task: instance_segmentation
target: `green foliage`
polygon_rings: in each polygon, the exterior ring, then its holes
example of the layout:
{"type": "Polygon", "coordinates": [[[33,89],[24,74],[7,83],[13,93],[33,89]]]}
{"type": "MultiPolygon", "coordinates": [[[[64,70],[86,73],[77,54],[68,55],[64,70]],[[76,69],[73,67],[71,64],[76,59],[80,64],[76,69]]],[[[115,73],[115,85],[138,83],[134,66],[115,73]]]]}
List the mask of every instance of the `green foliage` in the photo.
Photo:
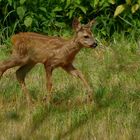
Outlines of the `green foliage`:
{"type": "Polygon", "coordinates": [[[71,27],[71,22],[74,17],[78,17],[81,21],[85,23],[89,20],[96,18],[97,22],[94,28],[94,32],[104,37],[111,37],[114,32],[119,32],[124,31],[129,34],[133,30],[140,33],[140,13],[139,15],[140,9],[140,0],[122,0],[124,1],[116,0],[110,0],[106,1],[102,0],[59,0],[60,1],[54,0],[33,0],[35,1],[29,0],[0,0],[0,37],[1,43],[10,36],[16,32],[25,31],[29,31],[42,32],[46,34],[52,35],[56,35],[69,34],[71,27]]]}
{"type": "MultiPolygon", "coordinates": [[[[140,7],[140,1],[139,0],[135,1],[137,0],[134,1],[130,0],[126,0],[126,3],[118,5],[115,11],[114,16],[116,17],[117,16],[125,10],[130,9],[131,9],[131,12],[134,14],[140,7]],[[132,8],[130,8],[130,7],[131,7],[132,8]]],[[[114,2],[114,4],[115,4],[115,3],[114,2]]]]}

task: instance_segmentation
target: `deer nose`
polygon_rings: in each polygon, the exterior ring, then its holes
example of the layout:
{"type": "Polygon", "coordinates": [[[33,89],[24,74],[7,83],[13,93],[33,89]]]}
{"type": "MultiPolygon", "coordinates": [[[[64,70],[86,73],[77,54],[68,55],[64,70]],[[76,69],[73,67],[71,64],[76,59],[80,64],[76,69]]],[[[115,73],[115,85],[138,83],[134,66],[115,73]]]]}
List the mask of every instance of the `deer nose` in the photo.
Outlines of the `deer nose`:
{"type": "Polygon", "coordinates": [[[96,48],[98,44],[97,43],[96,41],[91,47],[94,48],[96,48]]]}

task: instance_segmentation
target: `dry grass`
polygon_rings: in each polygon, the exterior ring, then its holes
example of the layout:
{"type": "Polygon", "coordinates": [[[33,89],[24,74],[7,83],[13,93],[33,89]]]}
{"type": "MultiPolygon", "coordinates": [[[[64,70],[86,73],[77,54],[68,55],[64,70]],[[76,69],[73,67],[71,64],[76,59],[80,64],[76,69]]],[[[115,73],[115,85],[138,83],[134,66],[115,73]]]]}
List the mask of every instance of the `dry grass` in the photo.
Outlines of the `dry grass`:
{"type": "MultiPolygon", "coordinates": [[[[9,70],[0,81],[0,140],[39,140],[37,139],[46,140],[98,140],[139,140],[140,138],[140,86],[140,66],[139,47],[133,42],[128,42],[124,40],[115,41],[108,47],[97,48],[96,50],[84,50],[80,52],[76,59],[75,66],[82,70],[83,72],[89,80],[90,84],[93,89],[93,93],[95,101],[95,104],[88,105],[81,103],[85,96],[85,92],[80,81],[68,75],[60,69],[56,70],[53,76],[55,89],[53,95],[53,103],[48,107],[43,104],[41,100],[46,92],[44,71],[42,66],[38,65],[28,76],[26,81],[32,97],[35,101],[35,103],[32,107],[28,107],[25,99],[16,80],[14,73],[15,69],[9,70]]],[[[0,55],[1,59],[7,56],[1,50],[0,55]]]]}

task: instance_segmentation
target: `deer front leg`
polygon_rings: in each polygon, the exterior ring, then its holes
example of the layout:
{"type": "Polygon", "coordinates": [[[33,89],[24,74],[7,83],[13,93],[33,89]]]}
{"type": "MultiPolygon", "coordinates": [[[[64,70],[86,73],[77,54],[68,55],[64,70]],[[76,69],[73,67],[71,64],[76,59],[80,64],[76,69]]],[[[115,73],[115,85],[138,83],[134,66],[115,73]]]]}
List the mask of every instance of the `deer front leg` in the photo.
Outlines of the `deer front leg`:
{"type": "Polygon", "coordinates": [[[47,103],[50,103],[51,99],[52,94],[51,96],[52,90],[52,70],[54,70],[50,67],[47,67],[47,65],[43,65],[45,66],[46,76],[46,78],[47,82],[46,80],[47,84],[47,89],[48,93],[44,98],[43,100],[47,100],[47,103]]]}
{"type": "Polygon", "coordinates": [[[83,82],[84,85],[87,90],[88,96],[87,100],[90,102],[92,101],[92,91],[87,81],[81,71],[77,70],[72,64],[68,64],[70,65],[63,67],[64,70],[74,76],[80,78],[83,82]]]}

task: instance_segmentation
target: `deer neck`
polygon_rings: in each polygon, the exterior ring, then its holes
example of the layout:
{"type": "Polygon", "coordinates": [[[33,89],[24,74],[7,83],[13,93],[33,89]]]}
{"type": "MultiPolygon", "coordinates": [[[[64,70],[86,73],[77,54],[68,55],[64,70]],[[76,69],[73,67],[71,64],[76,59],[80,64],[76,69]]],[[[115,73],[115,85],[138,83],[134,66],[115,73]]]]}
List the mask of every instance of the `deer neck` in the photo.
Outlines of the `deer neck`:
{"type": "Polygon", "coordinates": [[[71,54],[76,55],[81,49],[82,48],[78,43],[75,37],[73,38],[70,40],[69,39],[67,50],[69,54],[71,54]]]}

